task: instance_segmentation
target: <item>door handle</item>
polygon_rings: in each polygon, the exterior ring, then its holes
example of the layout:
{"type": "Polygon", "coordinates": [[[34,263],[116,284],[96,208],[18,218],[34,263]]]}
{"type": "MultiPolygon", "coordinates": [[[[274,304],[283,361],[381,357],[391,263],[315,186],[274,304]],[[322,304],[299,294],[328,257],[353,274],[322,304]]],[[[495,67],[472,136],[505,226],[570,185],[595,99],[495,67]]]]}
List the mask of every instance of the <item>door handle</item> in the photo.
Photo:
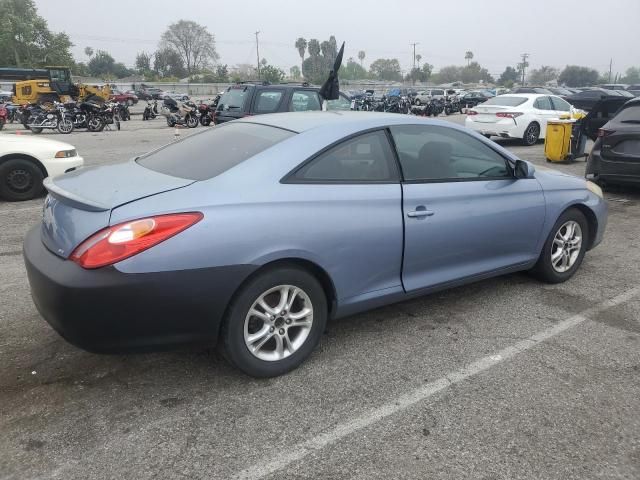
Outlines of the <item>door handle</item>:
{"type": "Polygon", "coordinates": [[[407,214],[408,217],[413,218],[421,218],[431,216],[433,216],[435,212],[428,210],[427,210],[425,206],[419,206],[413,211],[409,211],[407,214]]]}

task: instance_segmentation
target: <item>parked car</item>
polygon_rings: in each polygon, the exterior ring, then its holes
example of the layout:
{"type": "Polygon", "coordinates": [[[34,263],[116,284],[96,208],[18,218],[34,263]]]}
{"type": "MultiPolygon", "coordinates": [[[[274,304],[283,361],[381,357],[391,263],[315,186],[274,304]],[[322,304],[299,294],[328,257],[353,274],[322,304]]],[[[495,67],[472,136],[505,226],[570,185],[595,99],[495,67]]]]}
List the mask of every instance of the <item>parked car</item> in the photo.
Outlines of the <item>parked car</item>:
{"type": "Polygon", "coordinates": [[[639,97],[640,95],[640,85],[629,85],[629,88],[628,86],[627,91],[636,97],[639,97]]]}
{"type": "Polygon", "coordinates": [[[546,87],[551,93],[560,97],[566,100],[567,99],[565,98],[575,93],[570,90],[562,87],[546,87]]]}
{"type": "Polygon", "coordinates": [[[35,198],[43,192],[43,178],[48,177],[53,177],[76,169],[82,166],[84,162],[83,158],[78,155],[74,146],[63,142],[42,138],[35,138],[31,136],[2,134],[0,138],[0,198],[11,201],[20,201],[35,198]]]}
{"type": "Polygon", "coordinates": [[[575,107],[588,111],[592,109],[596,103],[603,99],[610,97],[618,98],[622,96],[632,98],[634,96],[628,92],[623,92],[619,90],[608,90],[595,87],[591,87],[583,90],[564,98],[575,107]]]}
{"type": "Polygon", "coordinates": [[[121,103],[125,103],[130,106],[134,105],[138,103],[138,96],[129,92],[122,92],[116,89],[113,89],[111,94],[109,98],[113,101],[121,103]]]}
{"type": "Polygon", "coordinates": [[[611,90],[627,90],[629,86],[626,84],[601,84],[603,85],[599,85],[599,87],[604,89],[611,90]]]}
{"type": "Polygon", "coordinates": [[[631,184],[640,185],[640,98],[627,101],[612,119],[602,126],[587,161],[586,174],[587,179],[594,181],[601,185],[614,184],[631,184]]]}
{"type": "Polygon", "coordinates": [[[147,87],[137,90],[136,94],[140,99],[145,100],[160,100],[164,99],[166,92],[158,88],[151,87],[145,88],[147,87]]]}
{"type": "MultiPolygon", "coordinates": [[[[318,110],[322,110],[322,99],[319,94],[319,88],[302,83],[273,84],[257,82],[247,82],[230,86],[221,97],[214,113],[214,123],[218,124],[244,117],[248,115],[256,115],[280,112],[318,110]]],[[[341,92],[339,100],[328,101],[328,110],[351,110],[351,100],[341,92]]]]}
{"type": "Polygon", "coordinates": [[[328,320],[504,273],[528,270],[545,282],[565,282],[578,270],[586,252],[602,241],[608,210],[598,185],[554,170],[539,170],[498,145],[460,126],[403,115],[362,112],[304,112],[249,117],[195,134],[129,162],[86,168],[49,181],[42,223],[29,230],[24,242],[24,257],[34,303],[45,319],[71,343],[95,352],[146,350],[188,343],[215,345],[219,338],[229,360],[244,372],[261,378],[283,374],[303,362],[319,342],[328,320]]]}
{"type": "Polygon", "coordinates": [[[162,98],[169,97],[177,101],[189,101],[190,99],[189,95],[185,94],[186,93],[169,92],[165,92],[164,97],[162,98]]]}
{"type": "Polygon", "coordinates": [[[545,138],[547,120],[558,117],[571,111],[571,105],[560,97],[553,95],[531,94],[508,94],[492,98],[468,111],[465,126],[486,136],[499,136],[505,138],[517,138],[522,139],[524,145],[533,145],[540,139],[545,138]]]}
{"type": "Polygon", "coordinates": [[[466,108],[470,108],[482,103],[486,101],[490,98],[492,98],[488,92],[482,91],[469,91],[460,97],[460,103],[461,107],[466,108]]]}
{"type": "Polygon", "coordinates": [[[446,95],[444,89],[439,89],[431,89],[420,91],[417,94],[414,99],[414,104],[419,106],[420,105],[429,103],[432,100],[445,100],[446,95]]]}
{"type": "Polygon", "coordinates": [[[13,96],[13,92],[11,91],[0,91],[0,102],[7,102],[11,101],[13,96]]]}

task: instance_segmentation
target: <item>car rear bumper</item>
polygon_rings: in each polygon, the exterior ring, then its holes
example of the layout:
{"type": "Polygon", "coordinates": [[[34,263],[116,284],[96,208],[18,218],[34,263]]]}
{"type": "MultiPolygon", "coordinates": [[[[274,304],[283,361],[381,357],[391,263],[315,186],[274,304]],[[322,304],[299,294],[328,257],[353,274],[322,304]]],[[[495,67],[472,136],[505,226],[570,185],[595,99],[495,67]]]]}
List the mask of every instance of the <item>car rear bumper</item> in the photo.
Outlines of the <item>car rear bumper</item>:
{"type": "Polygon", "coordinates": [[[102,353],[156,350],[183,344],[212,344],[216,341],[220,323],[233,293],[256,267],[252,265],[239,265],[190,270],[136,274],[122,273],[113,266],[94,270],[87,270],[50,252],[43,244],[40,237],[40,225],[29,230],[24,242],[23,253],[33,300],[41,315],[67,341],[85,350],[102,353]]]}
{"type": "Polygon", "coordinates": [[[640,162],[624,161],[613,161],[602,157],[596,143],[588,158],[585,175],[587,179],[595,182],[627,184],[640,184],[640,162]]]}
{"type": "Polygon", "coordinates": [[[479,122],[468,116],[465,122],[465,126],[483,135],[499,136],[505,138],[523,138],[525,128],[521,125],[515,123],[513,119],[503,119],[496,122],[479,122]]]}

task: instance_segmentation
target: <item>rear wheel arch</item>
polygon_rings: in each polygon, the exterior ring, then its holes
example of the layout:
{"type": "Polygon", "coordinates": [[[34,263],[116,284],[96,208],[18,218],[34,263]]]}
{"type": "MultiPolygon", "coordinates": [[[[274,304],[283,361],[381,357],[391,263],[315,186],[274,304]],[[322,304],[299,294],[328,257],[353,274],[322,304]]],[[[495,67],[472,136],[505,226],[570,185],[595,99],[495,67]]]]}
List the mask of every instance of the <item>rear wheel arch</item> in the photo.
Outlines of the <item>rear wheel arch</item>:
{"type": "Polygon", "coordinates": [[[24,154],[8,154],[0,157],[0,164],[1,164],[9,160],[20,159],[28,161],[34,164],[39,168],[42,173],[44,178],[48,177],[48,172],[42,163],[36,158],[32,156],[24,154]]]}
{"type": "MultiPolygon", "coordinates": [[[[311,274],[320,282],[326,297],[328,309],[328,317],[331,318],[337,307],[337,295],[334,283],[328,273],[324,269],[314,262],[300,258],[283,258],[266,263],[258,268],[243,280],[235,290],[225,309],[224,318],[226,318],[230,306],[246,285],[256,277],[268,271],[280,268],[293,267],[303,270],[311,274]]],[[[223,322],[220,322],[221,329],[223,322]]]]}

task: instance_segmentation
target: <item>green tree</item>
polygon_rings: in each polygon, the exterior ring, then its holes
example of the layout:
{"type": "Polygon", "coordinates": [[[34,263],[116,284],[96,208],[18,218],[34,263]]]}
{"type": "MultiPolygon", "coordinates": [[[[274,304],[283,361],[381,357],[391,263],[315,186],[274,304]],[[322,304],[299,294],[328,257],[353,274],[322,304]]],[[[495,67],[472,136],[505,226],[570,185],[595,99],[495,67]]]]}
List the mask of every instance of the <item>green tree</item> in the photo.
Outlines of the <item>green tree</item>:
{"type": "Polygon", "coordinates": [[[89,62],[88,65],[88,70],[92,76],[101,77],[113,73],[115,62],[114,58],[107,52],[102,50],[97,50],[95,54],[89,62]]]}
{"type": "Polygon", "coordinates": [[[459,74],[459,78],[462,82],[467,83],[471,83],[482,82],[489,83],[493,82],[493,79],[486,68],[481,67],[478,62],[470,62],[468,66],[461,68],[459,74]]]}
{"type": "Polygon", "coordinates": [[[351,57],[347,61],[345,65],[342,66],[339,72],[339,78],[346,80],[359,80],[366,79],[368,75],[366,69],[360,64],[351,57]]]}
{"type": "Polygon", "coordinates": [[[14,65],[20,67],[38,67],[48,65],[63,65],[72,66],[74,62],[70,50],[72,43],[66,33],[54,33],[49,30],[45,19],[38,15],[34,0],[0,0],[0,17],[1,21],[0,34],[0,65],[14,65]]]}
{"type": "Polygon", "coordinates": [[[471,61],[474,57],[474,55],[472,51],[466,51],[464,57],[466,61],[467,59],[467,66],[469,66],[471,61]]]}
{"type": "Polygon", "coordinates": [[[282,82],[285,76],[285,72],[279,68],[268,64],[266,61],[261,64],[260,71],[261,80],[274,84],[282,82]]]}
{"type": "Polygon", "coordinates": [[[462,73],[461,75],[462,68],[454,65],[450,65],[441,68],[439,72],[432,77],[432,81],[436,83],[450,83],[461,80],[462,73]]]}
{"type": "Polygon", "coordinates": [[[290,75],[290,79],[297,80],[301,78],[301,69],[297,65],[293,65],[295,66],[290,67],[289,71],[290,75]]]}
{"type": "Polygon", "coordinates": [[[138,71],[143,74],[151,70],[151,62],[152,60],[151,55],[143,51],[136,55],[135,66],[138,71]]]}
{"type": "Polygon", "coordinates": [[[387,59],[381,58],[374,61],[370,66],[370,75],[374,78],[381,80],[394,81],[398,81],[402,80],[402,74],[400,64],[397,59],[387,59]]]}
{"type": "Polygon", "coordinates": [[[87,45],[84,49],[84,52],[87,57],[89,57],[89,59],[93,56],[94,52],[94,50],[92,47],[88,46],[87,45]]]}
{"type": "Polygon", "coordinates": [[[625,71],[625,76],[621,78],[621,83],[636,84],[640,84],[640,68],[636,67],[630,67],[625,71]]]}
{"type": "Polygon", "coordinates": [[[511,66],[507,66],[505,70],[501,75],[498,80],[499,85],[507,86],[510,88],[513,84],[519,80],[519,75],[517,70],[511,66]]]}
{"type": "Polygon", "coordinates": [[[529,82],[534,84],[543,85],[549,82],[558,78],[559,73],[557,69],[553,67],[544,65],[539,68],[532,70],[529,75],[529,82]]]}
{"type": "Polygon", "coordinates": [[[422,58],[422,56],[420,54],[416,54],[415,59],[418,65],[418,68],[420,68],[420,62],[422,58]]]}
{"type": "Polygon", "coordinates": [[[301,59],[301,66],[304,61],[304,58],[307,46],[307,42],[305,38],[301,37],[300,37],[296,40],[295,45],[295,47],[298,51],[299,55],[301,59]]]}
{"type": "Polygon", "coordinates": [[[366,54],[364,50],[360,50],[358,53],[358,58],[360,62],[360,65],[363,66],[363,62],[366,57],[366,54]]]}
{"type": "Polygon", "coordinates": [[[207,28],[192,21],[184,20],[179,20],[178,22],[171,24],[168,28],[162,35],[160,45],[161,49],[169,49],[177,53],[180,57],[187,74],[191,75],[212,64],[219,58],[215,46],[215,36],[208,32],[207,28]]]}
{"type": "Polygon", "coordinates": [[[178,53],[171,49],[166,48],[156,51],[154,54],[153,70],[161,77],[175,77],[179,78],[184,77],[185,73],[186,73],[182,59],[178,53]]]}
{"type": "Polygon", "coordinates": [[[302,73],[305,79],[311,83],[320,84],[324,82],[328,75],[337,54],[337,44],[335,37],[331,36],[329,40],[321,43],[316,39],[310,39],[307,44],[308,56],[303,62],[302,67],[302,73]]]}
{"type": "Polygon", "coordinates": [[[571,87],[592,86],[598,82],[599,75],[597,70],[586,67],[573,65],[569,65],[561,72],[558,78],[558,83],[571,87]]]}

